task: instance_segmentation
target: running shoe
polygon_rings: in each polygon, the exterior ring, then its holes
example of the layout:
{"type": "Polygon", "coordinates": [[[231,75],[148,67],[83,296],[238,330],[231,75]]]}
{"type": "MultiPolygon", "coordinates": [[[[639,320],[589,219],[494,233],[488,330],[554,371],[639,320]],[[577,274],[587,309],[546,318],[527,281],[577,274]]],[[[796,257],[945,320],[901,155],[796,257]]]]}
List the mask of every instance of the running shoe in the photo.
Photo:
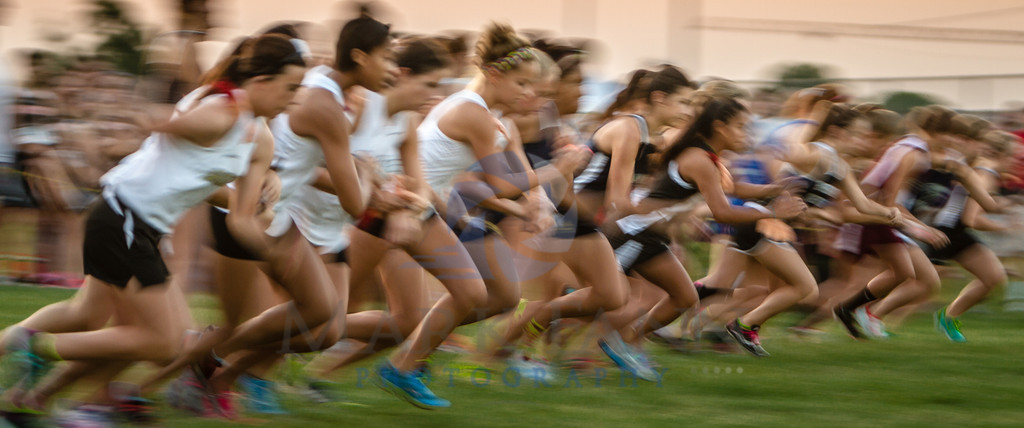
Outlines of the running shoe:
{"type": "Polygon", "coordinates": [[[307,382],[301,393],[304,397],[316,403],[323,404],[333,402],[340,402],[345,401],[345,397],[340,391],[340,384],[331,381],[320,379],[314,379],[310,378],[307,382]]]}
{"type": "Polygon", "coordinates": [[[198,416],[209,416],[212,412],[212,406],[210,402],[206,388],[195,378],[195,374],[190,370],[183,370],[180,376],[169,385],[166,392],[166,402],[173,408],[188,412],[198,416]]]}
{"type": "Polygon", "coordinates": [[[114,415],[114,408],[106,406],[88,404],[82,405],[65,412],[55,419],[56,426],[64,428],[106,428],[115,426],[114,415]]]}
{"type": "Polygon", "coordinates": [[[42,427],[52,425],[52,421],[45,420],[43,414],[35,414],[0,411],[0,428],[27,428],[42,427]]]}
{"type": "Polygon", "coordinates": [[[613,332],[600,340],[598,344],[605,353],[620,369],[646,381],[657,382],[659,378],[657,371],[645,364],[638,358],[634,349],[623,341],[619,332],[613,332]]]}
{"type": "Polygon", "coordinates": [[[642,365],[640,366],[647,368],[642,379],[657,383],[661,376],[657,368],[658,364],[642,349],[634,346],[630,347],[633,352],[634,358],[642,365]]]}
{"type": "Polygon", "coordinates": [[[430,410],[451,407],[451,402],[435,395],[423,382],[421,378],[416,376],[413,372],[403,373],[396,368],[390,362],[386,361],[377,368],[376,384],[383,389],[419,408],[430,410]]]}
{"type": "Polygon", "coordinates": [[[890,336],[886,330],[884,324],[881,319],[871,314],[868,310],[866,306],[860,306],[853,313],[853,318],[867,334],[870,338],[884,339],[890,336]]]}
{"type": "MultiPolygon", "coordinates": [[[[287,385],[294,386],[301,385],[306,379],[306,372],[305,368],[308,363],[306,359],[299,354],[290,353],[285,355],[283,364],[281,364],[281,372],[280,377],[287,385]]],[[[337,346],[343,343],[339,342],[325,352],[332,352],[337,346]]]]}
{"type": "Polygon", "coordinates": [[[212,411],[205,416],[209,417],[218,417],[233,420],[238,418],[238,413],[236,404],[239,397],[237,393],[230,391],[223,392],[215,393],[210,395],[210,402],[212,405],[212,411]]]}
{"type": "Polygon", "coordinates": [[[126,423],[134,425],[150,425],[155,423],[158,419],[156,415],[154,404],[152,401],[141,397],[124,397],[117,400],[115,411],[118,419],[126,423]]]}
{"type": "Polygon", "coordinates": [[[237,382],[241,390],[245,395],[245,404],[246,410],[254,413],[267,414],[287,414],[288,412],[281,406],[279,396],[274,382],[245,374],[239,377],[237,382]]]}
{"type": "Polygon", "coordinates": [[[963,343],[967,341],[961,331],[961,321],[957,318],[951,318],[946,315],[946,309],[942,308],[935,313],[934,317],[936,328],[943,333],[951,341],[959,343],[963,343]]]}
{"type": "Polygon", "coordinates": [[[759,325],[749,329],[739,326],[738,320],[734,320],[725,327],[727,331],[742,347],[752,354],[758,357],[767,357],[771,355],[761,346],[759,339],[759,325]]]}
{"type": "Polygon", "coordinates": [[[550,384],[556,382],[555,370],[551,365],[544,361],[536,359],[532,359],[521,354],[515,354],[507,360],[509,367],[518,372],[520,376],[527,378],[532,379],[536,382],[542,382],[546,384],[550,384]]]}
{"type": "Polygon", "coordinates": [[[787,328],[786,330],[798,338],[811,341],[818,342],[824,336],[825,332],[822,330],[816,328],[803,326],[792,326],[787,328]]]}
{"type": "Polygon", "coordinates": [[[19,401],[23,393],[32,389],[38,381],[42,379],[52,367],[52,363],[31,352],[35,331],[19,326],[13,326],[8,333],[8,342],[2,366],[4,376],[1,387],[4,391],[5,398],[12,399],[11,403],[5,404],[5,410],[18,413],[42,413],[38,410],[22,406],[19,401]]]}
{"type": "Polygon", "coordinates": [[[835,306],[832,311],[835,319],[840,322],[850,336],[856,339],[861,339],[863,335],[858,328],[851,312],[842,306],[835,306]]]}

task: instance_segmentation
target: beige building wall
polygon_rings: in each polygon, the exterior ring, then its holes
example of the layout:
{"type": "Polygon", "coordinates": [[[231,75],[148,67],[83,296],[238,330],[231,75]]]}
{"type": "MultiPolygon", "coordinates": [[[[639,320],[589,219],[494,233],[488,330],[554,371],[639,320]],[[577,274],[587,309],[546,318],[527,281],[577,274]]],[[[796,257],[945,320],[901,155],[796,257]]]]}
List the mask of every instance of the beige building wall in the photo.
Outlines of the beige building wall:
{"type": "MultiPolygon", "coordinates": [[[[521,29],[549,30],[553,35],[590,38],[600,41],[590,73],[597,78],[616,79],[635,67],[666,62],[676,63],[695,76],[720,76],[742,81],[770,80],[780,64],[803,62],[831,65],[835,77],[857,79],[919,76],[1002,75],[1024,73],[1024,31],[1018,28],[1024,20],[1024,0],[989,0],[969,2],[961,0],[865,0],[854,2],[813,0],[388,0],[380,14],[399,31],[429,33],[449,30],[478,31],[490,20],[506,21],[521,29]],[[857,26],[840,32],[819,31],[822,22],[857,26]],[[957,40],[958,29],[974,39],[995,35],[1011,41],[957,40]],[[886,26],[920,29],[893,37],[886,26]]],[[[335,0],[211,0],[212,19],[218,26],[201,50],[209,63],[234,39],[277,20],[300,20],[327,24],[329,35],[351,7],[335,0]]],[[[0,44],[7,53],[25,47],[56,48],[91,44],[83,14],[89,6],[81,0],[7,0],[6,25],[0,32],[0,44]],[[47,41],[47,34],[62,33],[68,38],[59,42],[47,41]]],[[[865,97],[899,89],[931,92],[958,107],[976,109],[999,108],[1014,100],[1024,99],[1024,78],[999,77],[982,79],[882,80],[849,83],[865,97]]],[[[174,20],[174,0],[126,0],[139,20],[158,28],[171,28],[174,20]]]]}

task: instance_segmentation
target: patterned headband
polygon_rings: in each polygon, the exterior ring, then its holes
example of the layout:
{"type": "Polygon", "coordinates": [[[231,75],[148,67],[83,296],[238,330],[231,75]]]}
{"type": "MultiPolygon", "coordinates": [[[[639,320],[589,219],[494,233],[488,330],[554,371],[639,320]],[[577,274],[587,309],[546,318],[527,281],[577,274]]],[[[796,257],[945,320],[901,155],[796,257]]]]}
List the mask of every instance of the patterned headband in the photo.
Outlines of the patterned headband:
{"type": "Polygon", "coordinates": [[[515,50],[500,58],[484,65],[484,68],[488,68],[503,72],[507,72],[526,61],[537,58],[532,48],[528,47],[524,47],[515,50]]]}

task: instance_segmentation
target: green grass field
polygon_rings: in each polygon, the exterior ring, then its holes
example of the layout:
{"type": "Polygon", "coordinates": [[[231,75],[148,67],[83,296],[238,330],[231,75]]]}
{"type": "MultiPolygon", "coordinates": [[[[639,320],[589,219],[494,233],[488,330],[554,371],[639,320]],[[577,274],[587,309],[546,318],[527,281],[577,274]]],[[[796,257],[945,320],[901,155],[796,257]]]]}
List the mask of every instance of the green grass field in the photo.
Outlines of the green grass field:
{"type": "MultiPolygon", "coordinates": [[[[658,426],[1015,426],[1024,425],[1024,367],[1019,363],[1024,345],[1023,312],[1003,312],[998,297],[968,313],[964,319],[968,344],[952,344],[933,329],[930,312],[915,314],[895,330],[895,337],[885,341],[855,342],[842,334],[834,321],[824,325],[829,334],[814,342],[798,339],[784,330],[796,317],[787,313],[772,320],[763,330],[763,343],[773,356],[762,360],[744,354],[680,353],[656,344],[649,346],[658,362],[667,370],[661,385],[621,377],[611,366],[602,380],[596,379],[593,371],[581,372],[568,381],[564,371],[558,383],[545,387],[523,377],[517,386],[512,378],[502,379],[502,367],[496,367],[488,382],[483,370],[470,377],[469,363],[443,353],[433,364],[435,393],[454,401],[451,410],[421,411],[377,389],[367,377],[376,359],[337,376],[347,397],[347,404],[314,405],[286,389],[284,395],[289,415],[267,417],[246,415],[240,424],[282,427],[331,425],[366,426],[549,426],[591,427],[658,426]],[[447,369],[462,368],[449,379],[447,369]]],[[[0,289],[0,325],[18,321],[41,306],[70,296],[72,291],[4,285],[0,289]]],[[[231,422],[192,418],[169,409],[161,409],[162,426],[231,426],[231,422]]],[[[192,303],[202,317],[216,310],[209,296],[194,296],[192,303]]],[[[965,280],[946,280],[941,298],[948,302],[965,280]]]]}

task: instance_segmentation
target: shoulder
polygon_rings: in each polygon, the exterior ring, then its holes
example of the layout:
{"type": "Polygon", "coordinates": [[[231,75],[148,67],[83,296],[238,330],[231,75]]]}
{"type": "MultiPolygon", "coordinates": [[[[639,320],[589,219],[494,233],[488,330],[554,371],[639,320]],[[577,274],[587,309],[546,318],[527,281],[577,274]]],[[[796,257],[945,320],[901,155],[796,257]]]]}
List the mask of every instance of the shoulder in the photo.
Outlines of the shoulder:
{"type": "Polygon", "coordinates": [[[479,137],[489,135],[493,135],[498,126],[498,122],[490,113],[487,109],[477,104],[469,102],[465,102],[453,107],[448,111],[438,120],[439,126],[443,128],[443,131],[451,137],[458,140],[473,137],[479,137]]]}
{"type": "Polygon", "coordinates": [[[344,107],[336,102],[332,93],[324,89],[318,88],[307,88],[303,98],[289,113],[290,122],[293,126],[298,125],[323,126],[332,124],[347,123],[347,121],[338,120],[338,118],[344,117],[344,107]]]}

